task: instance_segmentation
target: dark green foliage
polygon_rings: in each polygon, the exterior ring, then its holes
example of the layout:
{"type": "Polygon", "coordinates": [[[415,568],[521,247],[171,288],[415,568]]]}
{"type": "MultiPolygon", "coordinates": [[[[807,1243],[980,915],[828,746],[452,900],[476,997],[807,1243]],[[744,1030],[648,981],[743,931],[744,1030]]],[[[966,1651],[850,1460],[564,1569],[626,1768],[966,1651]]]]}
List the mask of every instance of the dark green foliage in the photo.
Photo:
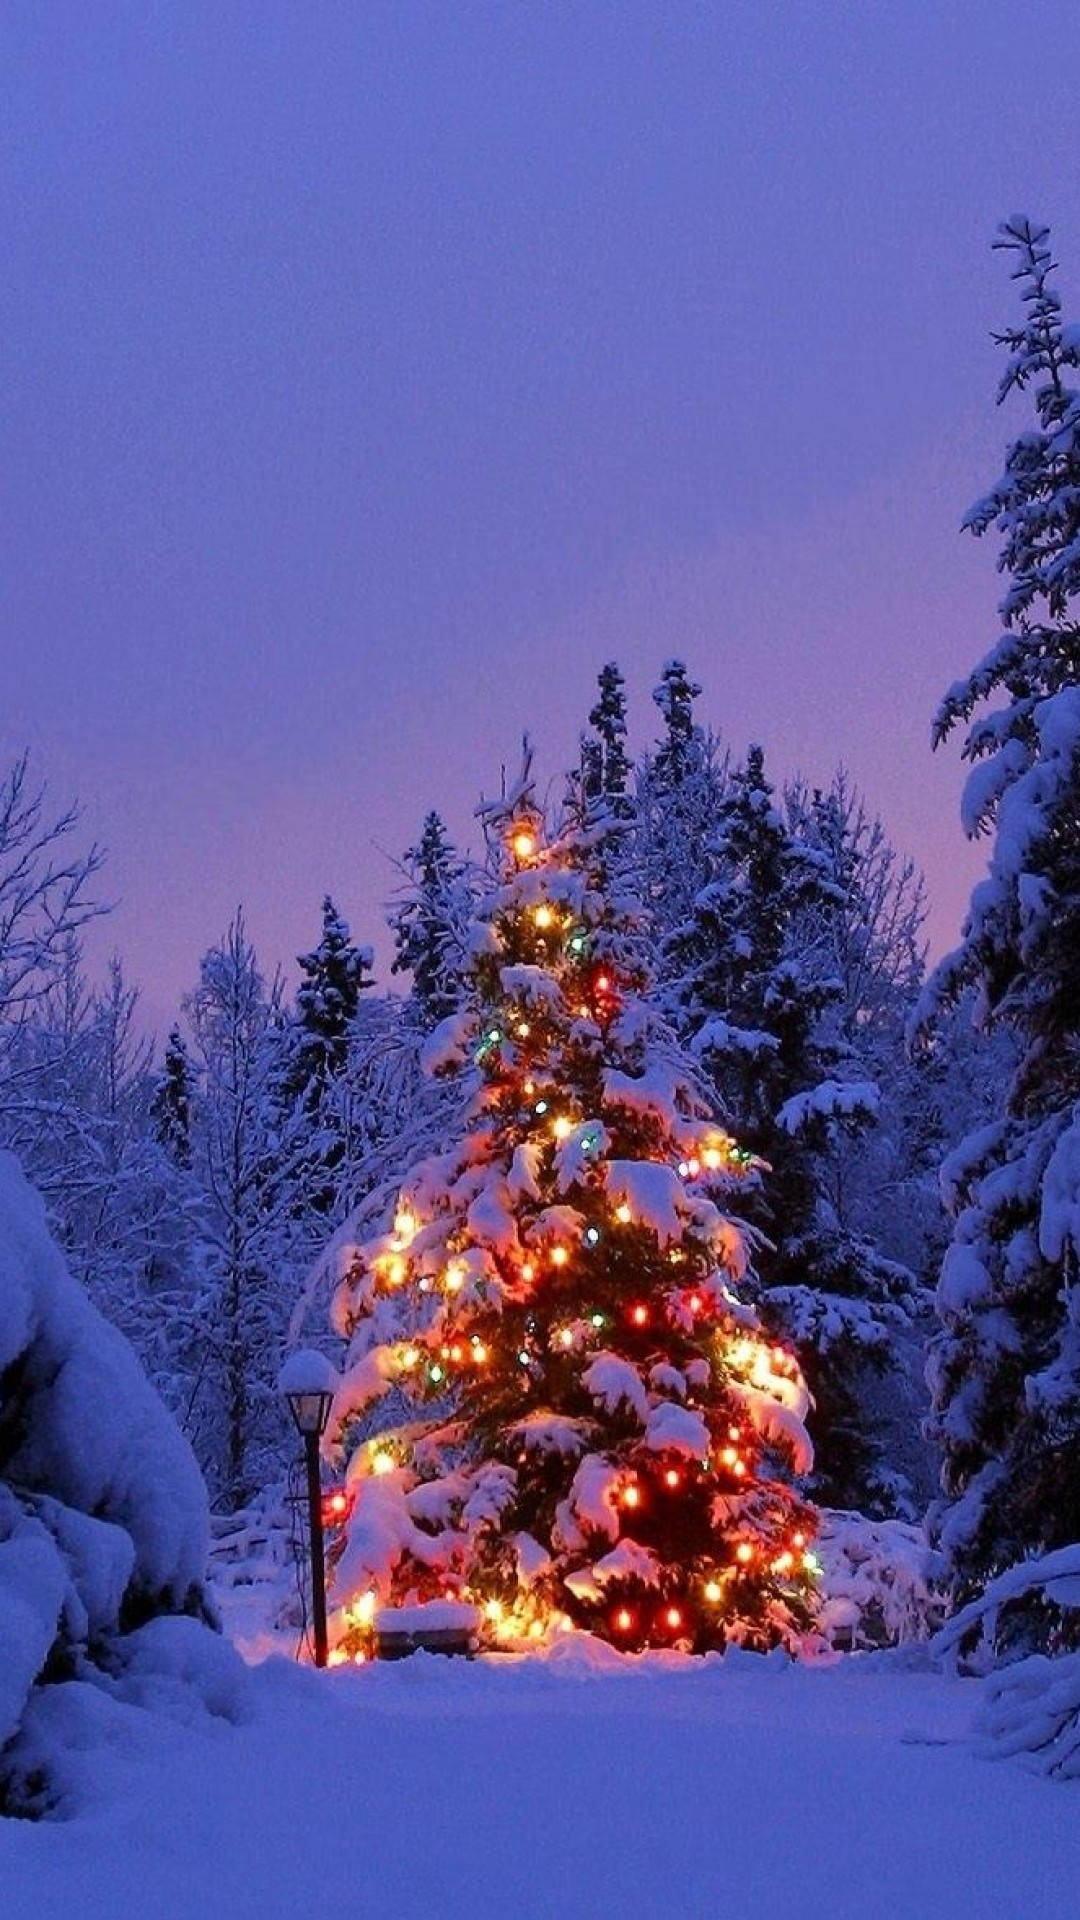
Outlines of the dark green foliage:
{"type": "Polygon", "coordinates": [[[427,1032],[455,1011],[461,1003],[466,962],[465,933],[472,905],[465,864],[455,849],[439,813],[432,811],[425,817],[419,842],[403,856],[409,885],[388,915],[395,946],[391,972],[408,972],[412,978],[412,1000],[418,1023],[427,1032]]]}
{"type": "Polygon", "coordinates": [[[193,1085],[193,1069],[179,1028],[174,1026],[168,1035],[162,1072],[153,1095],[152,1110],[154,1136],[177,1167],[187,1169],[191,1162],[191,1108],[193,1085]]]}

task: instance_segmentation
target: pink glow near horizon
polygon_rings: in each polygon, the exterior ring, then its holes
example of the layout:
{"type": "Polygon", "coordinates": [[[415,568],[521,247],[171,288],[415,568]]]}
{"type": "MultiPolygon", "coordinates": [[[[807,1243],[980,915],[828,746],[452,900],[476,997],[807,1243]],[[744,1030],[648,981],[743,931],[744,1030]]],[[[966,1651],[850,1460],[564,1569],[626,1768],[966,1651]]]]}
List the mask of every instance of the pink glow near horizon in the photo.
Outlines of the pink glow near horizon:
{"type": "Polygon", "coordinates": [[[313,943],[324,890],[386,958],[380,908],[397,881],[391,864],[433,804],[475,846],[472,807],[529,727],[552,777],[572,758],[602,660],[617,657],[627,675],[637,747],[656,731],[649,693],[665,656],[683,655],[705,688],[700,714],[739,752],[759,738],[776,781],[797,770],[823,781],[841,760],[931,883],[933,950],[952,944],[982,855],[960,836],[958,754],[928,752],[935,701],[996,637],[994,549],[959,537],[960,514],[993,477],[1023,408],[995,414],[992,327],[1011,317],[1013,292],[988,240],[1016,205],[1052,222],[1065,294],[1080,287],[1080,231],[1071,82],[1080,24],[1074,7],[1032,0],[1024,35],[1056,56],[1018,62],[1012,6],[854,10],[844,5],[605,6],[499,14],[400,3],[300,16],[197,6],[139,21],[11,16],[0,25],[7,284],[4,757],[28,744],[58,803],[77,793],[110,855],[105,890],[121,902],[95,948],[118,948],[160,1028],[240,900],[267,970],[313,943]]]}

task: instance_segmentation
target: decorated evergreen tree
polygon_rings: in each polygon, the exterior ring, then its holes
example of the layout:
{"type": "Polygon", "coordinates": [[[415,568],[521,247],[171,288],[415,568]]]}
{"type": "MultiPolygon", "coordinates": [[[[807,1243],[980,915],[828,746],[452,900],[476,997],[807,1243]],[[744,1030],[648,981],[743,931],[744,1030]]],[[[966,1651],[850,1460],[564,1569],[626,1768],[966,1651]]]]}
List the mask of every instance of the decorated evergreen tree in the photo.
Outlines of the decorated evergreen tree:
{"type": "Polygon", "coordinates": [[[813,1517],[789,1477],[809,1470],[805,1387],[791,1351],[770,1341],[736,1288],[747,1279],[754,1238],[733,1212],[753,1160],[713,1123],[694,1069],[648,1004],[639,930],[598,885],[608,835],[602,823],[547,838],[526,771],[509,797],[485,810],[498,868],[484,918],[474,930],[471,999],[428,1043],[432,1067],[472,1073],[475,1092],[460,1138],[411,1170],[387,1231],[345,1253],[334,1318],[350,1349],[331,1429],[346,1456],[352,1511],[334,1577],[343,1647],[360,1651],[375,1601],[409,1605],[451,1595],[477,1604],[493,1641],[538,1640],[571,1623],[627,1648],[794,1644],[813,1617],[813,1517]],[[380,1431],[368,1411],[393,1388],[398,1416],[380,1431]]]}
{"type": "Polygon", "coordinates": [[[936,1298],[941,1325],[927,1369],[933,1397],[932,1431],[943,1452],[943,1497],[930,1518],[963,1594],[1012,1561],[1080,1538],[1080,1284],[1080,1070],[1077,1045],[1080,976],[1080,628],[1073,612],[1080,583],[1080,391],[1069,382],[1080,362],[1078,329],[1063,327],[1046,228],[1017,217],[1003,225],[998,246],[1010,256],[1026,310],[1022,324],[998,337],[1010,353],[998,398],[1030,392],[1036,420],[1009,448],[1004,475],[964,521],[976,535],[997,528],[1008,585],[1000,610],[1006,630],[972,672],[949,690],[935,721],[935,742],[965,726],[964,757],[972,762],[961,812],[969,836],[994,835],[988,873],[974,890],[961,944],[934,974],[921,1011],[925,1025],[972,993],[980,1024],[1012,1034],[1018,1059],[1004,1109],[946,1161],[942,1182],[955,1223],[936,1298]]]}
{"type": "Polygon", "coordinates": [[[439,814],[433,810],[425,817],[419,842],[403,856],[409,885],[387,915],[394,937],[395,952],[391,972],[408,972],[412,978],[411,1000],[420,1026],[426,1032],[453,1013],[462,1001],[465,960],[465,933],[471,913],[471,899],[465,864],[456,850],[439,814]]]}

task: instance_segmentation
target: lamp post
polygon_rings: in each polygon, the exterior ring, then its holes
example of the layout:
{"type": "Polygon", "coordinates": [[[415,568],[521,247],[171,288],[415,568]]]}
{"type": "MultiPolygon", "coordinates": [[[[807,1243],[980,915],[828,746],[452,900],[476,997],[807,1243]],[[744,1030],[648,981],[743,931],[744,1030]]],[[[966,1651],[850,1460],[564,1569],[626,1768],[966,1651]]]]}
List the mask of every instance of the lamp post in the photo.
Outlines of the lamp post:
{"type": "Polygon", "coordinates": [[[292,1354],[285,1363],[279,1377],[279,1387],[287,1401],[295,1424],[304,1442],[307,1485],[315,1665],[321,1668],[326,1667],[328,1651],[323,1533],[319,1457],[319,1440],[327,1425],[336,1383],[334,1369],[323,1354],[306,1348],[292,1354]]]}

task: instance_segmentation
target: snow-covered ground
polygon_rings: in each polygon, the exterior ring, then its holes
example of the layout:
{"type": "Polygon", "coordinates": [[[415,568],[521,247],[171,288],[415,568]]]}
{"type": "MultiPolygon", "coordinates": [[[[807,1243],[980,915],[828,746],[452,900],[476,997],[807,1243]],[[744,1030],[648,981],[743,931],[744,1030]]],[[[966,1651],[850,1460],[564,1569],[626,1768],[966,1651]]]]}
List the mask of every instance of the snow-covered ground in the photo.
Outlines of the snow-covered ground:
{"type": "Polygon", "coordinates": [[[275,1657],[238,1681],[240,1720],[175,1718],[102,1715],[90,1688],[76,1772],[85,1808],[68,1822],[0,1821],[0,1911],[6,1920],[118,1920],[137,1913],[157,1920],[323,1915],[560,1920],[673,1916],[887,1920],[1060,1920],[1078,1910],[1080,1827],[1074,1789],[1035,1778],[1016,1763],[979,1759],[966,1739],[981,1684],[914,1670],[904,1655],[848,1657],[826,1667],[798,1667],[746,1655],[695,1663],[591,1654],[570,1643],[548,1662],[498,1658],[470,1663],[419,1655],[398,1664],[318,1674],[275,1657]]]}

